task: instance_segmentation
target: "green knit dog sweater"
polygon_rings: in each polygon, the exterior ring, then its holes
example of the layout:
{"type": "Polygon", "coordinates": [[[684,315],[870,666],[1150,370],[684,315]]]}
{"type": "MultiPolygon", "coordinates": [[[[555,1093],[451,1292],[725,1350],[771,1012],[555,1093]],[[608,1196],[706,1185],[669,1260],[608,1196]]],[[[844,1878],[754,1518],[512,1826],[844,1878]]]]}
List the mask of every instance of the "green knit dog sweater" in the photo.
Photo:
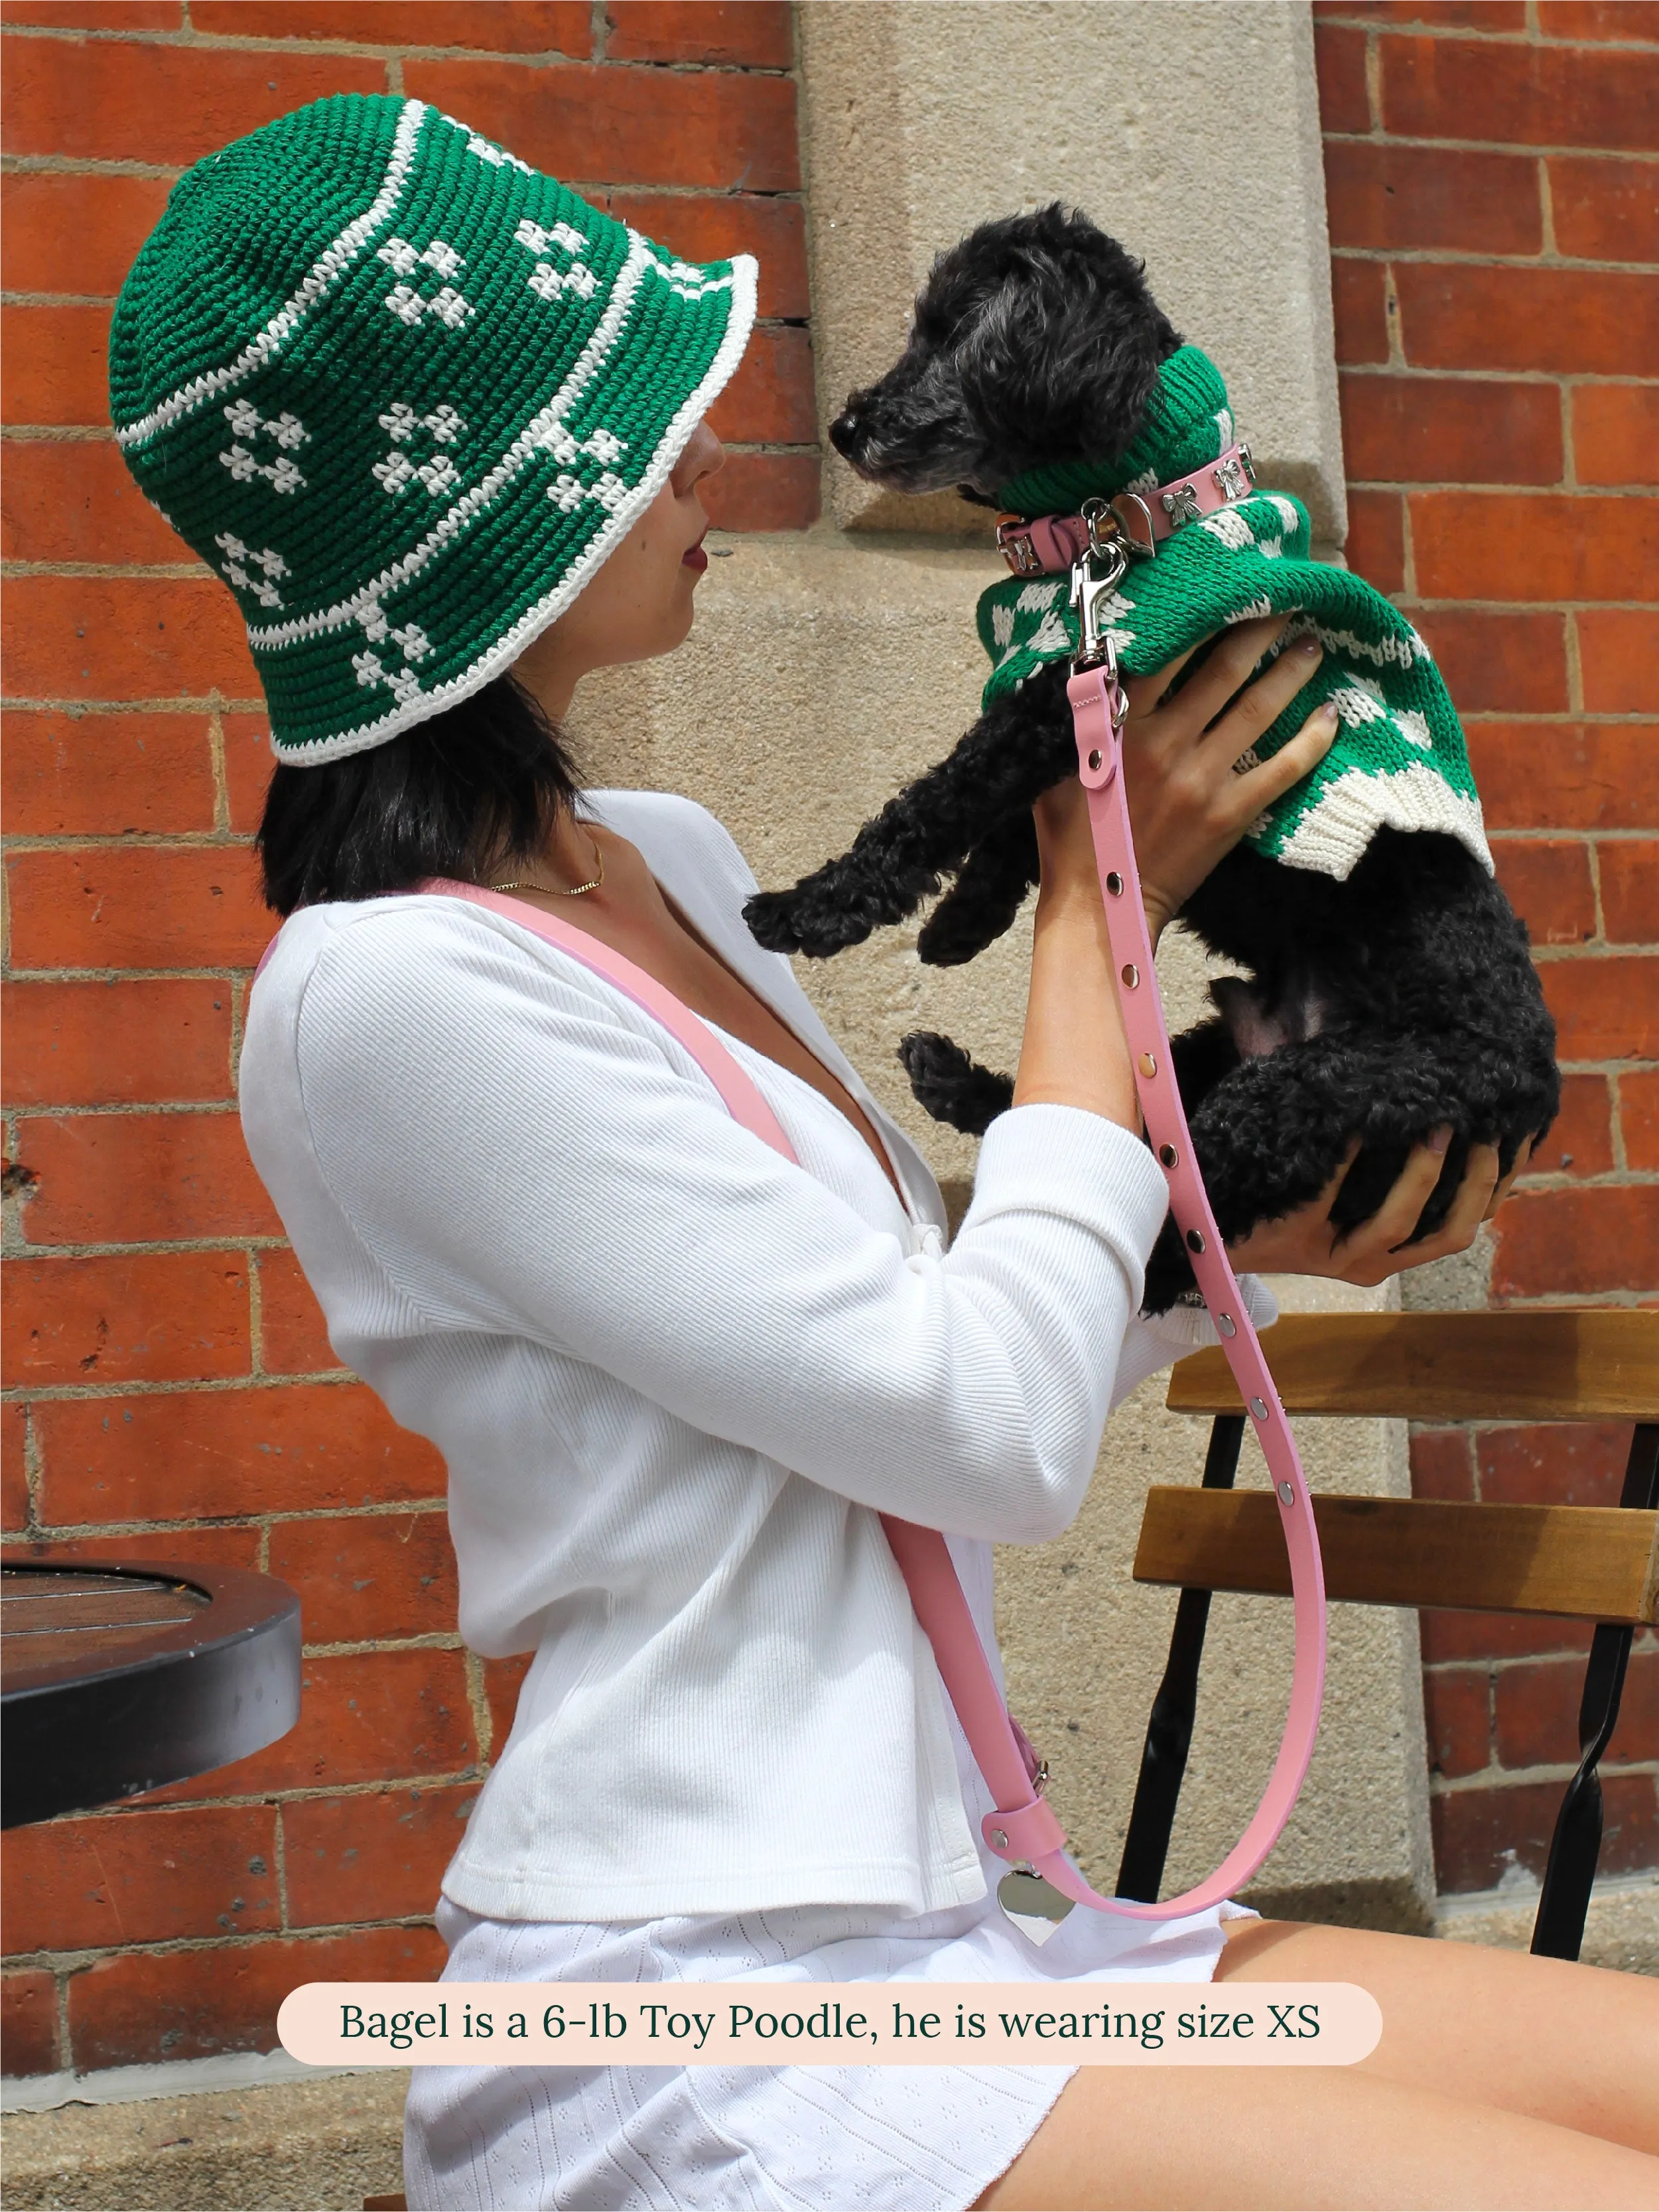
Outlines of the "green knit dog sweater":
{"type": "MultiPolygon", "coordinates": [[[[1305,633],[1316,634],[1325,654],[1316,674],[1245,757],[1267,760],[1328,699],[1341,717],[1338,737],[1324,760],[1256,820],[1247,840],[1266,856],[1345,880],[1380,827],[1455,836],[1490,872],[1492,866],[1462,734],[1448,693],[1424,641],[1395,607],[1352,573],[1310,559],[1310,519],[1295,497],[1260,489],[1237,502],[1184,524],[1159,544],[1154,558],[1134,559],[1104,611],[1121,667],[1130,676],[1157,671],[1224,626],[1282,611],[1293,617],[1275,652],[1305,633]]],[[[1111,465],[1066,465],[1031,471],[1003,489],[1002,505],[1024,516],[1075,511],[1085,498],[1153,489],[1214,463],[1236,439],[1224,385],[1213,363],[1197,348],[1184,345],[1164,363],[1146,425],[1128,450],[1111,465]]],[[[978,601],[978,634],[993,665],[982,703],[1012,693],[1040,668],[1074,653],[1080,641],[1066,575],[996,582],[978,601]]]]}

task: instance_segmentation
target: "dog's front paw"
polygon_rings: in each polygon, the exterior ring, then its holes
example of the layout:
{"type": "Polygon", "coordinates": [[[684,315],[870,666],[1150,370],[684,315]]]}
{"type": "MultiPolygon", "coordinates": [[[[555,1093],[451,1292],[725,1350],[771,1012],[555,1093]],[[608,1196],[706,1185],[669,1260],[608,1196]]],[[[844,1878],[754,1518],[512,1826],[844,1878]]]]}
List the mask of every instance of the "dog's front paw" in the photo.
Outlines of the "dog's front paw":
{"type": "Polygon", "coordinates": [[[788,955],[800,953],[811,957],[828,957],[866,940],[876,923],[853,908],[835,903],[805,886],[788,890],[756,893],[746,903],[742,913],[752,936],[763,949],[788,955]]]}
{"type": "Polygon", "coordinates": [[[932,1117],[972,1136],[981,1136],[993,1120],[1012,1104],[1014,1085],[1012,1079],[983,1067],[951,1041],[938,1033],[914,1032],[902,1039],[897,1054],[907,1072],[914,1096],[932,1117]]]}
{"type": "Polygon", "coordinates": [[[1146,1268],[1141,1313],[1153,1319],[1170,1310],[1181,1297],[1195,1291],[1196,1282],[1188,1252],[1171,1214],[1166,1217],[1146,1268]]]}

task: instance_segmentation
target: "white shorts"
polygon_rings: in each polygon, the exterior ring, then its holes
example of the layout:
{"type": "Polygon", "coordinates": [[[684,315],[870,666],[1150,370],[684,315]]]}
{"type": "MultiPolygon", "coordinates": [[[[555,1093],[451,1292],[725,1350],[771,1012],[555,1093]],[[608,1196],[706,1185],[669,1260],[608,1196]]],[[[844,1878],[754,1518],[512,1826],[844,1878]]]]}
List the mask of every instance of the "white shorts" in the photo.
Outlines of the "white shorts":
{"type": "MultiPolygon", "coordinates": [[[[935,2068],[415,2068],[406,2112],[404,2177],[414,2212],[964,2212],[1013,2161],[1042,2122],[1075,2068],[949,2065],[935,2068]]],[[[465,1981],[915,1980],[1211,1980],[1223,1945],[1221,1921],[1244,1912],[1228,1905],[1152,1926],[1078,1908],[1039,1947],[989,1899],[975,1905],[906,1921],[840,1907],[606,1926],[481,1920],[443,1899],[437,1923],[451,1949],[445,1978],[465,1981]]]]}

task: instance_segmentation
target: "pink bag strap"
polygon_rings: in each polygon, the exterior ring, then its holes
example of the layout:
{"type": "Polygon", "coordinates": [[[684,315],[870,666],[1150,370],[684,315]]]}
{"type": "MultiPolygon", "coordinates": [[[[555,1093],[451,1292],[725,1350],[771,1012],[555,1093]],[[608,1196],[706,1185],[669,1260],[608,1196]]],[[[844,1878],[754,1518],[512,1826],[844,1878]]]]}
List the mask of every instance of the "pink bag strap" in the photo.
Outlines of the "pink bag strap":
{"type": "MultiPolygon", "coordinates": [[[[1066,1856],[1064,1832],[1044,1797],[1031,1749],[1007,1712],[942,1534],[887,1514],[879,1516],[964,1735],[998,1809],[981,1824],[989,1849],[1012,1863],[1029,1863],[1075,1903],[1127,1917],[1158,1921],[1179,1917],[1222,1901],[1258,1869],[1283,1829],[1304,1778],[1317,1727],[1324,1669],[1323,1583],[1311,1510],[1293,1441],[1190,1156],[1185,1120],[1172,1079],[1118,763],[1122,708],[1114,669],[1073,679],[1072,694],[1114,956],[1127,980],[1121,998],[1144,1115],[1171,1185],[1171,1203],[1193,1251],[1198,1279],[1256,1422],[1280,1498],[1291,1559],[1297,1650],[1289,1719],[1268,1788],[1243,1837],[1218,1869],[1190,1893],[1160,1904],[1127,1904],[1098,1895],[1066,1856]]],[[[466,884],[431,879],[420,890],[465,898],[532,932],[602,977],[661,1024],[702,1067],[733,1118],[792,1163],[795,1152],[756,1084],[702,1020],[641,969],[591,934],[523,901],[466,884]]]]}
{"type": "Polygon", "coordinates": [[[793,1163],[793,1148],[758,1088],[704,1022],[644,969],[590,933],[522,900],[477,885],[433,878],[419,885],[421,892],[448,894],[490,911],[536,934],[605,979],[666,1029],[701,1066],[735,1121],[793,1163]]]}

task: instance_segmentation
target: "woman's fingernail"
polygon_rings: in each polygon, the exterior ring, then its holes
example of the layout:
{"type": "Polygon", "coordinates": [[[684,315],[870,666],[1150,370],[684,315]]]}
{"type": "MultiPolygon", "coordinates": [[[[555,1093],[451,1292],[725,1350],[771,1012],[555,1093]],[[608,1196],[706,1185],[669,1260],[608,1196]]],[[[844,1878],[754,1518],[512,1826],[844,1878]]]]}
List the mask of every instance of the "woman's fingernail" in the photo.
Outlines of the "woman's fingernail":
{"type": "Polygon", "coordinates": [[[1322,654],[1322,649],[1317,638],[1312,635],[1305,635],[1296,643],[1292,649],[1300,655],[1307,657],[1317,657],[1322,654]]]}
{"type": "Polygon", "coordinates": [[[1316,720],[1334,728],[1339,720],[1339,710],[1334,702],[1328,701],[1318,709],[1316,720]]]}
{"type": "Polygon", "coordinates": [[[1449,1126],[1432,1132],[1427,1139],[1427,1149],[1435,1156],[1443,1156],[1449,1149],[1453,1133],[1449,1126]]]}

